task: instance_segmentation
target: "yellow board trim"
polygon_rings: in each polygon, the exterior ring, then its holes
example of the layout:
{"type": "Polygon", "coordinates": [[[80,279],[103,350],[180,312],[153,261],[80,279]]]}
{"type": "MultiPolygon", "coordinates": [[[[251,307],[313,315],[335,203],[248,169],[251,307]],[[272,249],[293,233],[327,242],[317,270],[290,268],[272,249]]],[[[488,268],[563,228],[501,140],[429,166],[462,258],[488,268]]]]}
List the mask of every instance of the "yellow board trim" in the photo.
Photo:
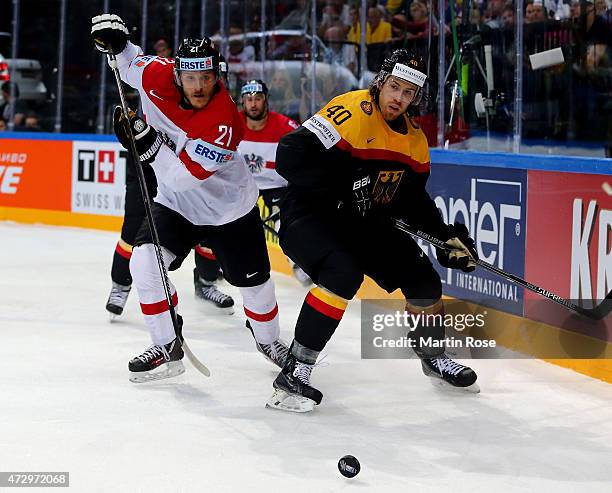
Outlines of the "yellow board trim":
{"type": "MultiPolygon", "coordinates": [[[[543,359],[548,362],[612,384],[612,344],[604,342],[579,334],[503,312],[488,308],[487,320],[489,321],[486,336],[496,339],[500,345],[516,351],[526,350],[525,342],[527,338],[530,347],[559,346],[562,340],[564,347],[593,347],[594,354],[598,354],[599,359],[543,359]],[[533,344],[534,339],[538,344],[533,344]]],[[[44,224],[62,226],[70,226],[111,231],[120,231],[123,217],[92,215],[50,210],[0,207],[0,220],[11,221],[30,224],[44,224]]],[[[366,277],[357,295],[360,299],[403,299],[402,293],[398,290],[390,294],[375,284],[371,279],[366,277]]],[[[292,276],[292,268],[278,244],[267,243],[272,270],[292,276]]]]}
{"type": "Polygon", "coordinates": [[[5,220],[31,224],[41,224],[61,226],[69,226],[110,231],[120,231],[123,221],[123,217],[109,216],[104,216],[89,214],[74,213],[66,211],[58,211],[38,209],[0,207],[0,220],[5,220]]]}

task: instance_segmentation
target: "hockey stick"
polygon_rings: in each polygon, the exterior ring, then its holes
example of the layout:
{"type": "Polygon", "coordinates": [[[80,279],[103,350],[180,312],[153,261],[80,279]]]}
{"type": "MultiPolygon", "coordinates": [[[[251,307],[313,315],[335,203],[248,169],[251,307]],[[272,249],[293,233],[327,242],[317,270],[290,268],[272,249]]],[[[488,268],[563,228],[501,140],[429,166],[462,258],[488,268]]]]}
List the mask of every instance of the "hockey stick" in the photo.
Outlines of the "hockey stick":
{"type": "MultiPolygon", "coordinates": [[[[597,306],[591,309],[587,309],[574,304],[554,294],[519,277],[504,271],[490,264],[479,259],[475,262],[479,266],[511,281],[520,286],[532,291],[557,303],[579,314],[595,320],[600,320],[607,316],[612,310],[612,291],[608,293],[603,301],[597,306]]],[[[395,220],[395,227],[401,231],[424,240],[438,248],[449,251],[454,249],[440,240],[420,230],[412,229],[408,224],[401,220],[395,220]]]]}
{"type": "MultiPolygon", "coordinates": [[[[209,369],[201,362],[196,357],[191,351],[179,330],[177,316],[171,298],[167,271],[164,262],[156,226],[153,219],[151,208],[151,200],[147,189],[143,170],[140,164],[139,155],[137,151],[131,125],[126,125],[128,130],[129,146],[129,151],[135,167],[143,201],[148,224],[150,229],[164,290],[172,321],[175,333],[185,353],[192,364],[199,372],[208,377],[210,373],[209,369]]],[[[124,116],[129,123],[129,115],[122,84],[117,66],[116,56],[112,52],[108,54],[109,65],[115,77],[117,85],[124,116]]]]}
{"type": "Polygon", "coordinates": [[[264,222],[265,223],[269,221],[275,221],[280,214],[280,210],[275,211],[277,212],[272,213],[266,217],[261,219],[263,223],[264,222]]]}

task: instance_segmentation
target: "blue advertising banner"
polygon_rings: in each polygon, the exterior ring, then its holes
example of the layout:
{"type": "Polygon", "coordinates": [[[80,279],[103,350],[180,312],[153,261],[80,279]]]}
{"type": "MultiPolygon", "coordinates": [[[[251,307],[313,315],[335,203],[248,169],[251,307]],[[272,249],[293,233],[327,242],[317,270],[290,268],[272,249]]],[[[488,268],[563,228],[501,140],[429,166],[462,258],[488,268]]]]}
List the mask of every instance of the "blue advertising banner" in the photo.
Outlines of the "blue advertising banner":
{"type": "MultiPolygon", "coordinates": [[[[508,272],[524,278],[527,199],[527,170],[439,164],[433,164],[428,189],[446,223],[460,222],[466,225],[475,241],[480,258],[508,272]]],[[[442,268],[435,259],[435,249],[419,240],[420,245],[429,256],[441,277],[445,294],[522,316],[523,312],[523,289],[494,274],[479,268],[470,273],[442,268]]]]}

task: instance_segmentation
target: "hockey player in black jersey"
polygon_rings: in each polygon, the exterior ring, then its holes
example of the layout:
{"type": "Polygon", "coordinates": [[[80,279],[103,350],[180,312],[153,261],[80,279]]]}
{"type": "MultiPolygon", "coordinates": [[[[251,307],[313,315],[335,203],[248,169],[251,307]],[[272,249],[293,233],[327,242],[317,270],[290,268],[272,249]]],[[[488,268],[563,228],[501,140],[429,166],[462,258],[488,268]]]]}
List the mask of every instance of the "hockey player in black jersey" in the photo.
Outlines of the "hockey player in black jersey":
{"type": "MultiPolygon", "coordinates": [[[[277,172],[288,181],[287,192],[281,207],[280,243],[285,253],[311,277],[316,285],[306,296],[297,321],[294,340],[284,367],[274,382],[275,391],[267,406],[284,410],[305,413],[321,402],[322,393],[310,385],[310,375],[318,355],[335,331],[349,301],[354,297],[366,274],[389,293],[400,288],[406,300],[406,310],[416,313],[437,314],[443,311],[441,282],[439,276],[416,242],[393,227],[393,218],[399,218],[445,241],[454,248],[450,253],[437,251],[438,261],[444,266],[470,271],[474,269],[477,256],[473,242],[463,224],[446,225],[425,188],[430,168],[427,141],[421,129],[407,114],[410,106],[418,104],[426,78],[423,60],[397,49],[384,63],[368,90],[353,91],[336,97],[295,131],[281,138],[276,157],[277,172]]],[[[421,326],[408,335],[416,344],[415,351],[421,360],[424,373],[454,387],[477,391],[475,371],[446,357],[443,348],[420,345],[422,334],[439,339],[444,338],[444,326],[421,326]]]]}

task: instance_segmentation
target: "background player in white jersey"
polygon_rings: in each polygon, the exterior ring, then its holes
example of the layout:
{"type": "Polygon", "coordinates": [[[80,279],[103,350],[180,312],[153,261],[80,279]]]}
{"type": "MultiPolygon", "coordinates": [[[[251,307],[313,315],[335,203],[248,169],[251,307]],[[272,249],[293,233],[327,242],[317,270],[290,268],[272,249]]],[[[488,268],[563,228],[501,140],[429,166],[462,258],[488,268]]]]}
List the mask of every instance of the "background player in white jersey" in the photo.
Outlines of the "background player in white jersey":
{"type": "MultiPolygon", "coordinates": [[[[238,149],[245,159],[259,189],[259,192],[270,215],[275,214],[279,209],[280,203],[286,191],[287,181],[276,172],[275,165],[277,145],[281,137],[299,128],[298,123],[286,116],[269,110],[268,103],[268,89],[266,83],[259,79],[254,79],[246,82],[241,89],[241,97],[243,109],[241,113],[245,124],[245,131],[243,139],[240,143],[238,149]]],[[[291,261],[295,276],[304,285],[311,284],[311,280],[306,273],[291,261]]],[[[277,220],[275,226],[276,232],[281,221],[277,220]]]]}
{"type": "MultiPolygon", "coordinates": [[[[258,193],[252,177],[237,151],[237,144],[242,139],[243,125],[235,105],[225,87],[219,83],[219,53],[201,39],[184,39],[174,60],[143,55],[138,47],[128,41],[128,29],[117,15],[103,14],[92,19],[92,36],[99,51],[115,53],[122,80],[139,91],[145,120],[135,116],[115,126],[115,131],[121,143],[127,147],[128,141],[127,123],[131,126],[141,164],[151,164],[157,178],[158,190],[152,209],[165,263],[171,271],[177,269],[194,246],[204,241],[214,250],[228,282],[240,288],[245,312],[252,328],[258,350],[277,365],[282,365],[288,349],[279,338],[279,317],[263,229],[256,204],[258,193]],[[245,243],[249,246],[247,256],[244,250],[245,243]]],[[[148,225],[145,220],[137,236],[130,263],[130,270],[138,292],[145,321],[154,344],[129,362],[132,381],[138,382],[177,375],[184,371],[181,360],[184,355],[180,343],[182,320],[179,315],[179,334],[175,333],[167,304],[148,225]]],[[[170,283],[171,296],[174,306],[178,304],[177,289],[170,283]]]]}

